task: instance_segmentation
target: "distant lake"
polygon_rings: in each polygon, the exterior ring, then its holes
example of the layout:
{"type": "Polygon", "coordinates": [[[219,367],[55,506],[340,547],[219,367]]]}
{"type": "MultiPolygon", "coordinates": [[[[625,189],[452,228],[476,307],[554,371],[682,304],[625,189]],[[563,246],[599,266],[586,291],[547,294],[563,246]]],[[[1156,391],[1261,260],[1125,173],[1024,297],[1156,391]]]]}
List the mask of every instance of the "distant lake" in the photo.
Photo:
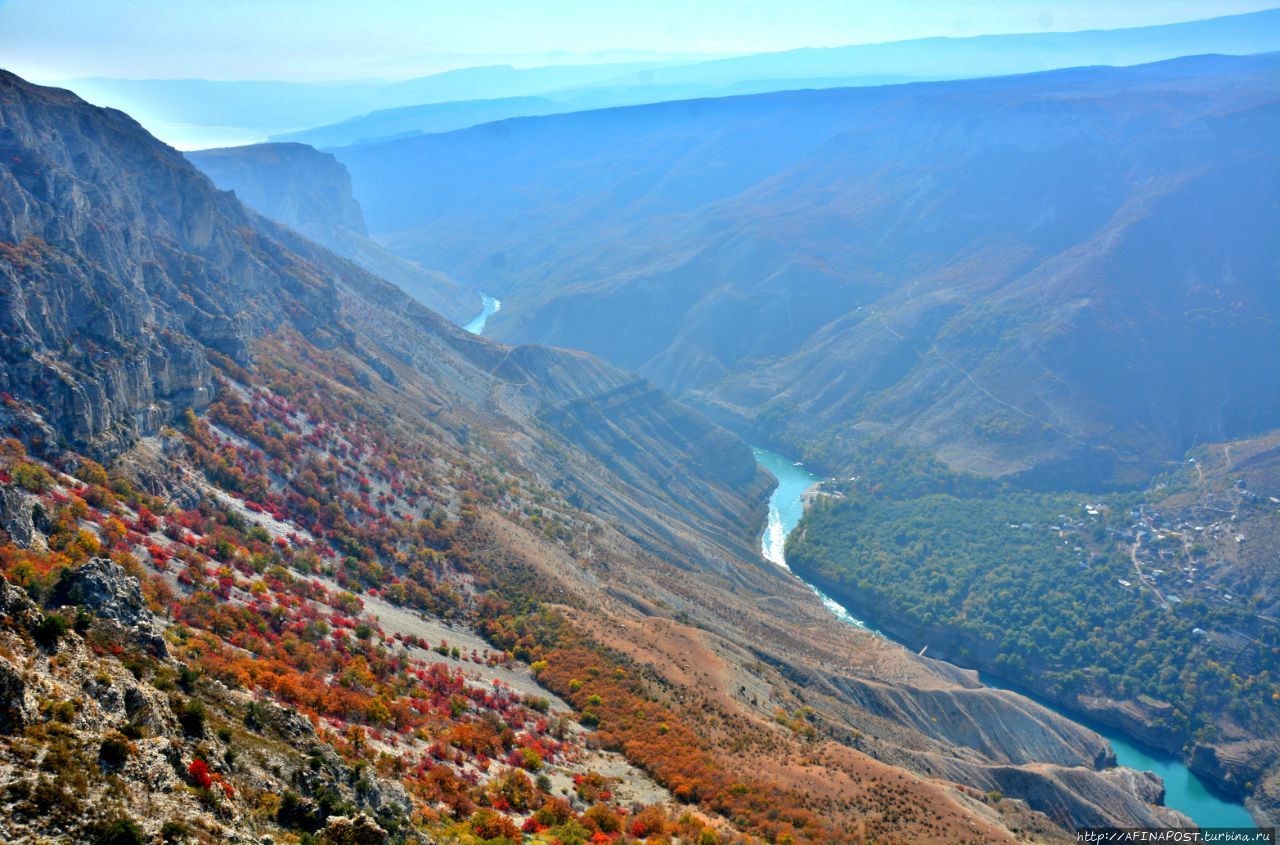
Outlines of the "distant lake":
{"type": "MultiPolygon", "coordinates": [[[[1068,719],[1083,724],[1105,738],[1112,746],[1120,766],[1157,773],[1164,781],[1166,792],[1165,805],[1185,814],[1201,827],[1255,827],[1255,823],[1243,805],[1217,796],[1176,757],[1154,750],[1144,750],[1107,727],[1079,717],[1034,696],[1028,696],[1068,719]]],[[[752,447],[756,460],[778,480],[778,485],[770,497],[768,523],[762,539],[762,552],[765,558],[789,571],[785,558],[785,540],[798,524],[804,512],[803,494],[820,479],[788,458],[771,451],[752,447]]],[[[851,615],[845,608],[815,587],[809,585],[833,614],[845,622],[867,630],[873,630],[863,621],[851,615]]],[[[1004,689],[1011,688],[983,675],[980,680],[987,686],[1004,689]]],[[[1020,694],[1027,695],[1025,691],[1013,689],[1020,694]]]]}

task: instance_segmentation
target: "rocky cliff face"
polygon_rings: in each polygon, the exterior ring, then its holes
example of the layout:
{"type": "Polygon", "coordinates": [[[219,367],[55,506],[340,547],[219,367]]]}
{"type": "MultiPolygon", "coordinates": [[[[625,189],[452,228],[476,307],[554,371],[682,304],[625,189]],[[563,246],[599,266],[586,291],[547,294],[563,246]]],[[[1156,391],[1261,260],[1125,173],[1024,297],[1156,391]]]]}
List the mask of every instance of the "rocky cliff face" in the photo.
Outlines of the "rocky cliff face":
{"type": "Polygon", "coordinates": [[[331,248],[353,236],[366,236],[367,232],[361,210],[351,193],[350,178],[344,167],[331,156],[304,144],[281,143],[255,145],[190,152],[183,154],[222,189],[234,191],[240,201],[263,214],[298,231],[316,242],[331,248]]]}
{"type": "Polygon", "coordinates": [[[360,207],[352,195],[350,178],[344,166],[331,155],[300,143],[272,143],[186,153],[186,158],[211,178],[220,189],[233,191],[243,203],[267,217],[289,227],[394,284],[429,307],[459,323],[467,321],[481,310],[479,294],[437,271],[429,271],[390,252],[369,237],[360,207]]]}
{"type": "Polygon", "coordinates": [[[3,336],[0,388],[18,401],[43,409],[51,437],[103,456],[117,453],[142,434],[153,432],[179,408],[204,406],[210,397],[209,349],[244,362],[253,338],[280,325],[291,325],[323,344],[334,339],[334,291],[256,231],[254,215],[192,172],[179,153],[154,142],[136,122],[119,112],[85,109],[83,102],[66,92],[32,86],[5,72],[0,77],[0,327],[3,336]]]}
{"type": "Polygon", "coordinates": [[[52,600],[53,605],[72,605],[84,607],[147,649],[162,657],[167,655],[161,627],[145,603],[141,588],[136,578],[128,576],[120,566],[107,558],[94,558],[76,569],[66,571],[54,589],[52,600]]]}

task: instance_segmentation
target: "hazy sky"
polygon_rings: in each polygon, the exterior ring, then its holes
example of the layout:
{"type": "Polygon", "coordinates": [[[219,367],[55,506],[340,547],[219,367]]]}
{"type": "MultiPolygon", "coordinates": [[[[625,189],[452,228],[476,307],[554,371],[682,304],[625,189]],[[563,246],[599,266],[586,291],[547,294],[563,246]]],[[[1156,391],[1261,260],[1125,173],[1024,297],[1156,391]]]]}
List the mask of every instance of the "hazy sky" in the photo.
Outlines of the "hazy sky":
{"type": "Polygon", "coordinates": [[[0,0],[0,64],[20,74],[47,81],[84,76],[147,78],[274,79],[306,80],[369,77],[401,78],[454,67],[488,63],[539,64],[588,60],[589,54],[617,50],[683,53],[732,53],[865,43],[925,36],[1109,28],[1201,18],[1276,7],[1278,0],[782,0],[363,0],[0,0]]]}

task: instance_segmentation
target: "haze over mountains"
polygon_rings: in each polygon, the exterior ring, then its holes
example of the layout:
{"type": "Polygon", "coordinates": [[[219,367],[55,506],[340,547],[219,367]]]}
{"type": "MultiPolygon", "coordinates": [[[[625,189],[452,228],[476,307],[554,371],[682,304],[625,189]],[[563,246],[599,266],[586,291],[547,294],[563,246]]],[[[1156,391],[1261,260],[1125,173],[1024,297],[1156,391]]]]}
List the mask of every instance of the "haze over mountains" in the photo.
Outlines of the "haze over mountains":
{"type": "MultiPolygon", "coordinates": [[[[124,506],[87,482],[81,524],[141,519],[154,508],[218,533],[221,554],[246,563],[245,542],[263,555],[337,543],[347,556],[322,572],[355,590],[382,589],[404,567],[454,560],[430,578],[410,575],[421,608],[441,597],[474,625],[528,626],[498,610],[519,595],[545,596],[577,621],[560,623],[608,640],[595,661],[622,649],[663,676],[679,666],[667,651],[673,641],[706,651],[706,665],[744,685],[738,691],[671,676],[659,685],[707,700],[698,713],[725,713],[738,737],[753,724],[772,749],[791,746],[793,731],[768,714],[805,687],[810,708],[869,754],[822,740],[834,756],[811,772],[784,775],[781,796],[833,777],[860,784],[895,778],[894,798],[859,798],[874,830],[958,838],[965,830],[1012,842],[1011,825],[1058,836],[1056,824],[1174,824],[1182,818],[1158,805],[1158,781],[1107,765],[1114,759],[1096,735],[1015,695],[983,689],[961,674],[840,626],[809,593],[775,567],[762,566],[754,547],[756,508],[769,483],[742,441],[638,379],[582,353],[501,345],[465,334],[395,289],[289,229],[255,215],[121,113],[93,108],[67,92],[33,86],[0,74],[5,236],[3,253],[5,426],[37,452],[30,460],[9,454],[5,478],[50,478],[24,489],[5,481],[6,560],[45,561],[50,522],[30,518],[32,501],[61,521],[75,483],[46,460],[107,480],[89,454],[112,463],[117,495],[136,498],[133,485],[146,486],[149,505],[124,506]],[[438,554],[404,545],[398,509],[426,508],[420,531],[462,520],[436,539],[438,554]],[[1026,798],[993,811],[948,784],[955,779],[1026,798]],[[473,577],[494,585],[497,606],[459,596],[473,577]],[[836,665],[823,656],[861,640],[850,662],[836,665]],[[363,472],[393,483],[371,501],[363,472]],[[928,809],[887,814],[882,799],[928,809]],[[188,412],[182,434],[166,424],[188,412]]],[[[164,581],[164,560],[177,553],[188,567],[167,607],[197,631],[212,615],[182,610],[212,597],[197,538],[175,530],[178,539],[120,537],[111,555],[146,554],[151,565],[123,558],[144,582],[164,581]]],[[[128,820],[95,785],[47,802],[50,810],[0,814],[0,828],[18,835],[84,830],[85,811],[128,820]]],[[[106,697],[64,733],[39,742],[96,746],[131,718],[106,697]]],[[[846,835],[844,800],[836,796],[780,828],[817,843],[846,835]]],[[[195,679],[184,688],[219,720],[265,730],[244,700],[195,679]]],[[[175,734],[162,714],[156,727],[127,729],[170,747],[198,786],[199,733],[175,734]]],[[[16,625],[4,631],[26,684],[54,684],[39,652],[28,653],[16,625]]],[[[286,787],[256,758],[212,770],[229,784],[254,777],[270,795],[286,787]]],[[[370,595],[365,620],[411,633],[424,623],[370,595]]],[[[317,780],[303,778],[292,800],[334,825],[317,780]]],[[[204,826],[218,824],[181,789],[162,808],[204,826]]],[[[742,750],[711,738],[699,785],[742,750]]],[[[368,784],[350,798],[385,824],[403,825],[400,808],[370,803],[368,784]]],[[[253,575],[222,574],[228,609],[246,600],[253,575]]],[[[144,695],[156,695],[148,673],[165,671],[164,655],[136,664],[144,695]]],[[[8,685],[2,703],[25,726],[24,686],[8,685]]],[[[308,830],[291,811],[263,817],[256,823],[308,830]]],[[[221,627],[193,651],[173,640],[187,661],[218,647],[221,627]]],[[[88,660],[78,633],[63,643],[62,661],[88,660]]],[[[78,564],[70,548],[49,560],[54,578],[78,564]]],[[[120,786],[141,801],[151,787],[130,771],[120,786]]],[[[345,710],[328,713],[329,724],[364,725],[367,717],[345,710]]],[[[397,753],[402,759],[426,749],[405,731],[397,753]]],[[[298,751],[270,746],[278,770],[298,751]]],[[[343,759],[311,746],[330,772],[343,759]]],[[[733,791],[725,795],[767,797],[756,786],[733,791]]],[[[235,787],[218,806],[239,806],[235,787]]],[[[84,571],[117,571],[98,559],[84,571]]],[[[194,712],[184,696],[176,713],[194,712]]]]}
{"type": "Polygon", "coordinates": [[[99,80],[75,83],[103,101],[137,104],[144,119],[0,72],[0,840],[183,841],[673,843],[1064,842],[1081,826],[1166,827],[1280,817],[1280,628],[1274,591],[1280,527],[1280,10],[1141,29],[935,39],[771,54],[535,68],[478,67],[402,82],[287,83],[99,80]],[[233,138],[295,128],[286,141],[178,152],[143,127],[233,138]],[[1171,791],[1128,746],[1126,736],[1166,752],[1171,791]],[[778,489],[752,452],[795,476],[784,526],[778,489]],[[459,328],[481,308],[490,315],[481,337],[459,328]]]}
{"type": "Polygon", "coordinates": [[[333,157],[302,144],[283,143],[241,146],[188,153],[186,157],[225,190],[233,190],[243,202],[268,217],[286,225],[387,280],[456,323],[464,323],[482,307],[479,294],[438,271],[432,271],[399,256],[369,238],[361,208],[352,195],[349,174],[333,157]]]}
{"type": "Polygon", "coordinates": [[[119,108],[134,115],[164,139],[185,149],[272,140],[298,141],[325,148],[413,133],[446,131],[506,117],[564,112],[629,104],[807,88],[823,88],[1010,74],[1086,65],[1131,65],[1195,53],[1250,54],[1280,49],[1280,9],[1207,20],[1129,29],[925,39],[825,49],[804,49],[701,61],[686,58],[530,68],[492,66],[460,69],[404,81],[336,81],[329,83],[185,80],[79,79],[60,82],[95,104],[119,108]]]}
{"type": "Polygon", "coordinates": [[[584,348],[640,372],[751,436],[775,439],[837,468],[862,437],[875,432],[934,452],[956,468],[1000,476],[1034,472],[1086,484],[1133,482],[1198,441],[1246,434],[1280,423],[1280,397],[1266,387],[1280,364],[1273,268],[1278,243],[1252,234],[1275,225],[1277,58],[1195,57],[1128,69],[1081,69],[993,79],[704,100],[501,122],[463,131],[340,150],[373,233],[399,253],[426,261],[507,301],[490,330],[498,337],[584,348]]]}

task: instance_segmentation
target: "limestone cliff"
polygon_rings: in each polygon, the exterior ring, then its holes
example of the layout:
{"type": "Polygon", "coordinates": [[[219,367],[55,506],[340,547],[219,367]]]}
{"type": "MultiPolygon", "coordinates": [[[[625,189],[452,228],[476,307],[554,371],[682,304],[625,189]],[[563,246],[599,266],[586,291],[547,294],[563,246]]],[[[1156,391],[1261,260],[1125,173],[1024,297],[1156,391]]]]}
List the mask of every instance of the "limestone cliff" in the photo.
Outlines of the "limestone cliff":
{"type": "Polygon", "coordinates": [[[153,432],[179,408],[204,406],[211,396],[210,350],[245,362],[253,337],[289,324],[320,343],[331,343],[336,337],[334,291],[255,229],[255,216],[193,172],[177,152],[154,141],[136,122],[120,112],[91,108],[69,93],[30,85],[0,71],[0,337],[0,388],[15,400],[44,409],[50,437],[104,456],[119,452],[140,435],[153,432]]]}

